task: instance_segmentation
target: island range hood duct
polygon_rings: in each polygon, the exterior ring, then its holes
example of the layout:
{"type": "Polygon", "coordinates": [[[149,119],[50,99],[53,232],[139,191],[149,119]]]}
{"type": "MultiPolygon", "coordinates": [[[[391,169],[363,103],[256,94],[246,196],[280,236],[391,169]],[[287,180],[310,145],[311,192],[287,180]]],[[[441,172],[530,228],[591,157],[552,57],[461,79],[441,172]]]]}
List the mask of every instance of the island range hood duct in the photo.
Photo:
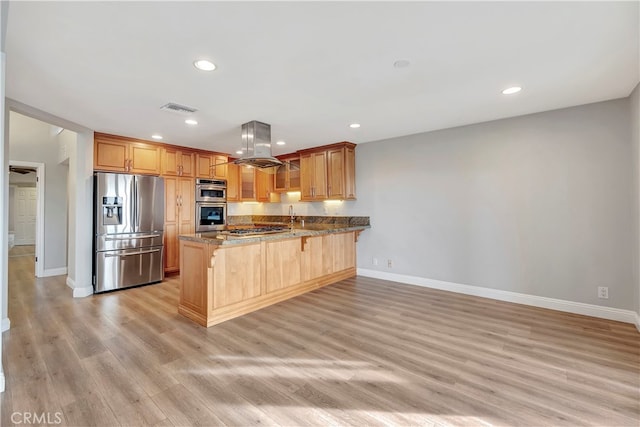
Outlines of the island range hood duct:
{"type": "Polygon", "coordinates": [[[232,163],[240,165],[248,165],[260,168],[268,168],[283,165],[281,161],[271,155],[271,128],[269,124],[264,123],[257,121],[252,121],[242,125],[243,156],[232,163]]]}

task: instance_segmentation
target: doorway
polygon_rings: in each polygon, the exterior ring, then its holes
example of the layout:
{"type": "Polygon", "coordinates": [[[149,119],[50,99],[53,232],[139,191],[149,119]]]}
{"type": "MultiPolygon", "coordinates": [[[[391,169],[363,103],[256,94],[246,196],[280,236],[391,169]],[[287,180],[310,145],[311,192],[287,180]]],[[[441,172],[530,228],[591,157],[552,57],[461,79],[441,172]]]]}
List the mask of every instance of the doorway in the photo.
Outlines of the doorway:
{"type": "Polygon", "coordinates": [[[43,277],[43,261],[44,203],[44,195],[43,180],[45,164],[41,163],[10,160],[9,168],[9,256],[23,257],[24,256],[33,257],[34,263],[32,267],[36,277],[43,277]]]}

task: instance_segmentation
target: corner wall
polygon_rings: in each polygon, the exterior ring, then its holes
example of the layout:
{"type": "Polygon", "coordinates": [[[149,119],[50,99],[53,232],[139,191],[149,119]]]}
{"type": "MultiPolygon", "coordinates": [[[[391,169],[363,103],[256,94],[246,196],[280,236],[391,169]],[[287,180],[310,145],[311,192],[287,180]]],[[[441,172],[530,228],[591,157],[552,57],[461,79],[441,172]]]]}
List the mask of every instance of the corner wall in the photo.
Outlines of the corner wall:
{"type": "Polygon", "coordinates": [[[640,331],[640,84],[638,84],[632,93],[629,98],[630,106],[631,136],[631,141],[633,149],[633,154],[632,158],[634,169],[633,189],[634,215],[635,219],[634,228],[634,247],[633,258],[634,266],[634,276],[633,280],[635,292],[634,305],[634,309],[636,313],[636,326],[640,331]]]}
{"type": "Polygon", "coordinates": [[[48,271],[54,272],[61,271],[66,271],[67,265],[67,184],[68,166],[59,163],[58,158],[59,145],[58,140],[58,135],[52,132],[52,125],[12,111],[10,115],[9,134],[9,155],[11,160],[45,163],[45,172],[44,181],[39,185],[44,185],[44,260],[43,269],[46,276],[48,271]]]}

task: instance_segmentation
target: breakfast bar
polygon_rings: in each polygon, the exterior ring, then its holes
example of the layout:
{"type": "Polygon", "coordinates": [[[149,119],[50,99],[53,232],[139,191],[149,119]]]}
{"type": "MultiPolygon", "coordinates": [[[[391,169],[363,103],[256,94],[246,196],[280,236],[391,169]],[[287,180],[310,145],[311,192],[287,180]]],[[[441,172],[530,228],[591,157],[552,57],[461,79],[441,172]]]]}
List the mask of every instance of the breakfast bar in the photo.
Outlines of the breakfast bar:
{"type": "Polygon", "coordinates": [[[221,232],[198,233],[180,236],[180,282],[179,313],[201,325],[209,327],[219,323],[356,275],[356,244],[359,234],[370,225],[333,224],[308,224],[303,228],[282,227],[279,231],[248,233],[237,235],[221,232]]]}

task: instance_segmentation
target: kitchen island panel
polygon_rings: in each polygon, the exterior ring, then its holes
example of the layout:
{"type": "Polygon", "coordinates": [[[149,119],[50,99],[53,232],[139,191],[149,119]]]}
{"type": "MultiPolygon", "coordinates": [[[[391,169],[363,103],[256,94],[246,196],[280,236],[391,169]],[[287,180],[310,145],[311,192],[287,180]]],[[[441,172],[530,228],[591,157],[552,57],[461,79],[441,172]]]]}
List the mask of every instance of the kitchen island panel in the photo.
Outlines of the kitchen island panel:
{"type": "Polygon", "coordinates": [[[324,275],[323,264],[323,248],[324,236],[311,237],[303,238],[303,244],[304,248],[301,261],[302,265],[301,267],[302,271],[302,280],[307,281],[316,279],[324,275]]]}
{"type": "Polygon", "coordinates": [[[184,315],[201,324],[206,324],[206,314],[208,310],[208,288],[200,286],[197,284],[207,282],[207,274],[210,261],[210,254],[207,246],[189,241],[180,241],[180,271],[189,273],[188,281],[184,286],[180,286],[179,312],[184,315]]]}
{"type": "Polygon", "coordinates": [[[355,231],[325,231],[323,235],[303,235],[291,238],[292,234],[265,237],[256,241],[252,238],[238,241],[232,245],[220,245],[217,239],[200,236],[181,236],[181,275],[180,279],[181,295],[179,313],[204,326],[208,327],[239,316],[356,275],[355,260],[355,231]],[[330,255],[331,263],[326,263],[324,257],[330,255]],[[201,250],[193,250],[191,246],[199,246],[201,250]],[[344,260],[337,262],[337,258],[345,256],[344,260]],[[333,235],[342,237],[325,239],[333,235]]]}
{"type": "Polygon", "coordinates": [[[301,281],[301,260],[302,254],[300,238],[286,240],[265,242],[266,260],[266,292],[269,293],[292,286],[299,284],[301,281]]]}
{"type": "Polygon", "coordinates": [[[251,244],[226,248],[222,250],[214,250],[212,259],[213,275],[213,310],[232,304],[250,299],[261,295],[262,272],[261,261],[261,244],[251,244]]]}

